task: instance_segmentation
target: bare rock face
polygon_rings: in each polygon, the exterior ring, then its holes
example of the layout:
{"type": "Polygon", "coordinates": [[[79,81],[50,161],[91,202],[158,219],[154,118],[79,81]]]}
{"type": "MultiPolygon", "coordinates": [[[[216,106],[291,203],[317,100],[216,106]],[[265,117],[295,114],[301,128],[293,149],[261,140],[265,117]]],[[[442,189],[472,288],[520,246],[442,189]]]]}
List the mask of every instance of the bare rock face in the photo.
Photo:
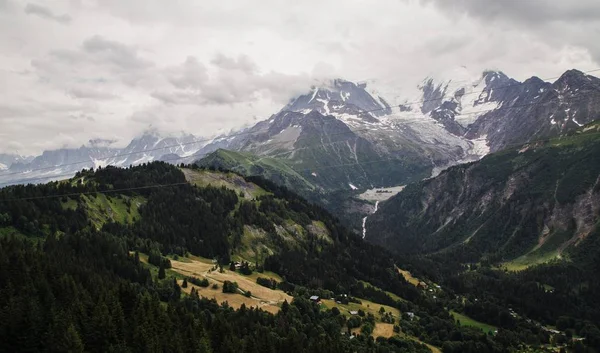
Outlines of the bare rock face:
{"type": "Polygon", "coordinates": [[[465,261],[478,261],[482,259],[505,260],[525,255],[553,254],[557,256],[578,246],[579,242],[593,232],[600,217],[600,139],[600,123],[592,123],[570,135],[492,154],[477,162],[450,168],[435,178],[410,185],[397,195],[380,205],[379,211],[367,220],[367,240],[384,245],[401,253],[431,253],[441,251],[455,251],[465,257],[465,261]]]}

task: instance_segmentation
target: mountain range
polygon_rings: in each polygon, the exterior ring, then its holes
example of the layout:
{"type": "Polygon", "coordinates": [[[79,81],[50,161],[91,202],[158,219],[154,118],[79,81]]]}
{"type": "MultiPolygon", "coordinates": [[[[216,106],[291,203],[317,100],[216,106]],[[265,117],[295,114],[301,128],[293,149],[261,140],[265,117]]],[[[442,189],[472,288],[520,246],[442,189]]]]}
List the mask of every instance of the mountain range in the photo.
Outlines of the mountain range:
{"type": "Polygon", "coordinates": [[[249,128],[209,140],[192,135],[164,138],[155,133],[149,133],[135,139],[123,150],[90,143],[77,149],[48,150],[31,160],[13,156],[0,160],[4,168],[0,173],[0,185],[29,182],[41,182],[70,176],[82,168],[94,168],[107,165],[122,166],[134,165],[154,160],[163,160],[179,164],[207,157],[200,163],[228,164],[220,160],[221,149],[252,154],[259,157],[258,161],[275,160],[277,165],[286,167],[276,172],[287,177],[290,170],[305,181],[312,193],[326,194],[343,192],[353,194],[368,189],[403,185],[436,175],[442,170],[452,165],[476,160],[487,154],[509,146],[560,134],[576,128],[598,117],[600,110],[600,79],[571,69],[551,84],[535,77],[519,82],[498,71],[487,71],[477,76],[461,68],[446,75],[444,79],[426,78],[405,97],[395,95],[392,88],[379,88],[377,82],[355,83],[338,79],[293,99],[277,113],[249,128]]]}
{"type": "Polygon", "coordinates": [[[150,132],[132,140],[125,148],[114,148],[103,141],[89,141],[89,143],[78,148],[69,148],[45,151],[40,156],[30,157],[23,157],[16,155],[0,155],[0,162],[7,167],[0,171],[0,186],[21,183],[42,183],[52,180],[69,178],[82,169],[88,169],[109,166],[125,167],[152,161],[163,160],[176,164],[181,163],[189,163],[195,160],[194,154],[207,142],[191,134],[182,135],[177,137],[163,137],[155,132],[150,132]]]}
{"type": "Polygon", "coordinates": [[[426,78],[409,94],[398,95],[378,82],[355,83],[339,79],[295,98],[270,118],[232,134],[205,139],[189,135],[167,138],[151,132],[133,140],[126,148],[111,148],[112,141],[95,140],[77,149],[50,150],[35,158],[0,154],[4,183],[21,183],[25,177],[39,185],[0,187],[0,279],[7,284],[2,296],[7,304],[0,306],[0,351],[97,351],[266,352],[399,352],[490,353],[551,351],[600,352],[600,178],[600,80],[572,69],[550,84],[535,77],[520,83],[495,70],[473,76],[461,68],[448,79],[426,78]]]}

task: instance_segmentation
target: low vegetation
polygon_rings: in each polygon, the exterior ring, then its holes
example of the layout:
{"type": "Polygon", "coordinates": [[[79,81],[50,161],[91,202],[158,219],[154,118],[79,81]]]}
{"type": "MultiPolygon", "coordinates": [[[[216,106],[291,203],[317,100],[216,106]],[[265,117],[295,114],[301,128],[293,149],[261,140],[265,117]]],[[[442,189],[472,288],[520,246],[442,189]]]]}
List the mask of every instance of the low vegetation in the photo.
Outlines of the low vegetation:
{"type": "Polygon", "coordinates": [[[494,326],[490,325],[474,320],[467,316],[463,314],[457,312],[451,311],[451,313],[454,318],[460,325],[473,327],[481,329],[484,333],[495,333],[498,329],[494,326]]]}

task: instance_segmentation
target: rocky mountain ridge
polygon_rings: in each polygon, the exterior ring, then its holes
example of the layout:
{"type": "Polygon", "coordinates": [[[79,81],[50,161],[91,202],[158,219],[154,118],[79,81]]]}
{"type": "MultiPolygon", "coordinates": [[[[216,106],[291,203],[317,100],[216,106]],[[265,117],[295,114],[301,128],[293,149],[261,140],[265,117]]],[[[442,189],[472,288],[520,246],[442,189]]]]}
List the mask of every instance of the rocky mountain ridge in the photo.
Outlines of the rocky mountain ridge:
{"type": "Polygon", "coordinates": [[[0,171],[0,185],[22,182],[42,182],[86,168],[108,165],[126,166],[162,159],[174,163],[191,162],[220,149],[252,153],[260,156],[284,160],[305,178],[316,178],[315,183],[328,190],[348,190],[395,186],[435,175],[449,166],[479,159],[491,151],[498,151],[511,145],[559,135],[597,118],[600,111],[600,80],[576,70],[569,70],[552,84],[535,77],[519,82],[498,71],[487,71],[476,76],[462,68],[452,72],[453,79],[426,78],[417,86],[413,98],[392,95],[393,89],[379,89],[376,82],[356,83],[338,79],[295,98],[273,116],[250,127],[232,134],[220,136],[209,141],[190,135],[173,138],[163,138],[154,134],[147,134],[133,140],[124,150],[92,145],[79,148],[48,151],[28,162],[4,164],[4,171],[0,171]]]}
{"type": "Polygon", "coordinates": [[[454,253],[465,262],[478,262],[484,260],[495,262],[515,262],[522,265],[531,265],[565,257],[596,229],[600,216],[600,158],[600,123],[594,122],[567,136],[532,143],[491,154],[480,161],[450,168],[435,178],[407,186],[403,191],[380,205],[378,212],[367,219],[366,239],[403,253],[454,253]]]}

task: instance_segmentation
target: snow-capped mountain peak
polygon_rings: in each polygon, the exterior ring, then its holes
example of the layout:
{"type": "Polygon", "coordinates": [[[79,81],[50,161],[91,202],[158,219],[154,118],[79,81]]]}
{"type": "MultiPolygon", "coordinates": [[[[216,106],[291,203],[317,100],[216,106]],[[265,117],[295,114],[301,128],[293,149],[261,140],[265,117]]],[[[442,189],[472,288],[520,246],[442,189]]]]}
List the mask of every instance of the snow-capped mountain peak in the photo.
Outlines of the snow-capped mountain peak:
{"type": "Polygon", "coordinates": [[[308,93],[295,98],[287,105],[281,111],[292,111],[306,113],[315,110],[324,115],[329,115],[335,112],[342,113],[347,110],[370,112],[374,116],[379,116],[389,114],[389,107],[383,99],[373,97],[366,89],[366,83],[359,84],[341,79],[335,79],[326,85],[315,87],[308,93]]]}
{"type": "Polygon", "coordinates": [[[158,160],[174,163],[190,163],[218,149],[250,152],[262,156],[286,159],[309,179],[326,174],[307,170],[312,166],[359,165],[368,161],[388,160],[400,174],[388,176],[391,165],[381,169],[376,165],[366,168],[328,169],[328,173],[338,173],[327,185],[345,188],[350,184],[360,188],[371,185],[387,185],[406,177],[403,165],[410,165],[409,169],[423,174],[430,167],[433,174],[450,165],[479,158],[491,151],[496,151],[514,143],[522,143],[537,138],[559,134],[600,117],[600,80],[575,70],[568,71],[554,83],[544,82],[535,76],[521,83],[498,71],[490,70],[475,74],[463,67],[438,75],[434,75],[403,89],[373,81],[358,83],[337,79],[316,87],[290,101],[279,113],[244,129],[208,140],[185,134],[166,137],[151,130],[134,139],[124,149],[111,148],[112,141],[97,140],[79,148],[48,151],[32,160],[14,160],[0,156],[0,168],[9,167],[8,171],[0,172],[0,187],[7,182],[24,182],[23,177],[36,178],[31,182],[41,182],[86,168],[113,165],[122,167],[158,160]],[[378,173],[370,174],[371,167],[378,173]]]}
{"type": "Polygon", "coordinates": [[[178,136],[162,137],[157,133],[150,131],[133,139],[125,148],[117,148],[105,147],[105,142],[95,141],[88,146],[82,146],[78,148],[67,148],[45,151],[41,155],[29,160],[22,159],[10,164],[1,159],[0,163],[8,167],[7,173],[0,173],[0,187],[11,183],[44,182],[58,178],[63,178],[84,168],[95,168],[104,167],[109,165],[123,167],[159,160],[164,160],[174,163],[190,163],[202,156],[197,154],[209,141],[190,134],[182,134],[178,136]]]}

